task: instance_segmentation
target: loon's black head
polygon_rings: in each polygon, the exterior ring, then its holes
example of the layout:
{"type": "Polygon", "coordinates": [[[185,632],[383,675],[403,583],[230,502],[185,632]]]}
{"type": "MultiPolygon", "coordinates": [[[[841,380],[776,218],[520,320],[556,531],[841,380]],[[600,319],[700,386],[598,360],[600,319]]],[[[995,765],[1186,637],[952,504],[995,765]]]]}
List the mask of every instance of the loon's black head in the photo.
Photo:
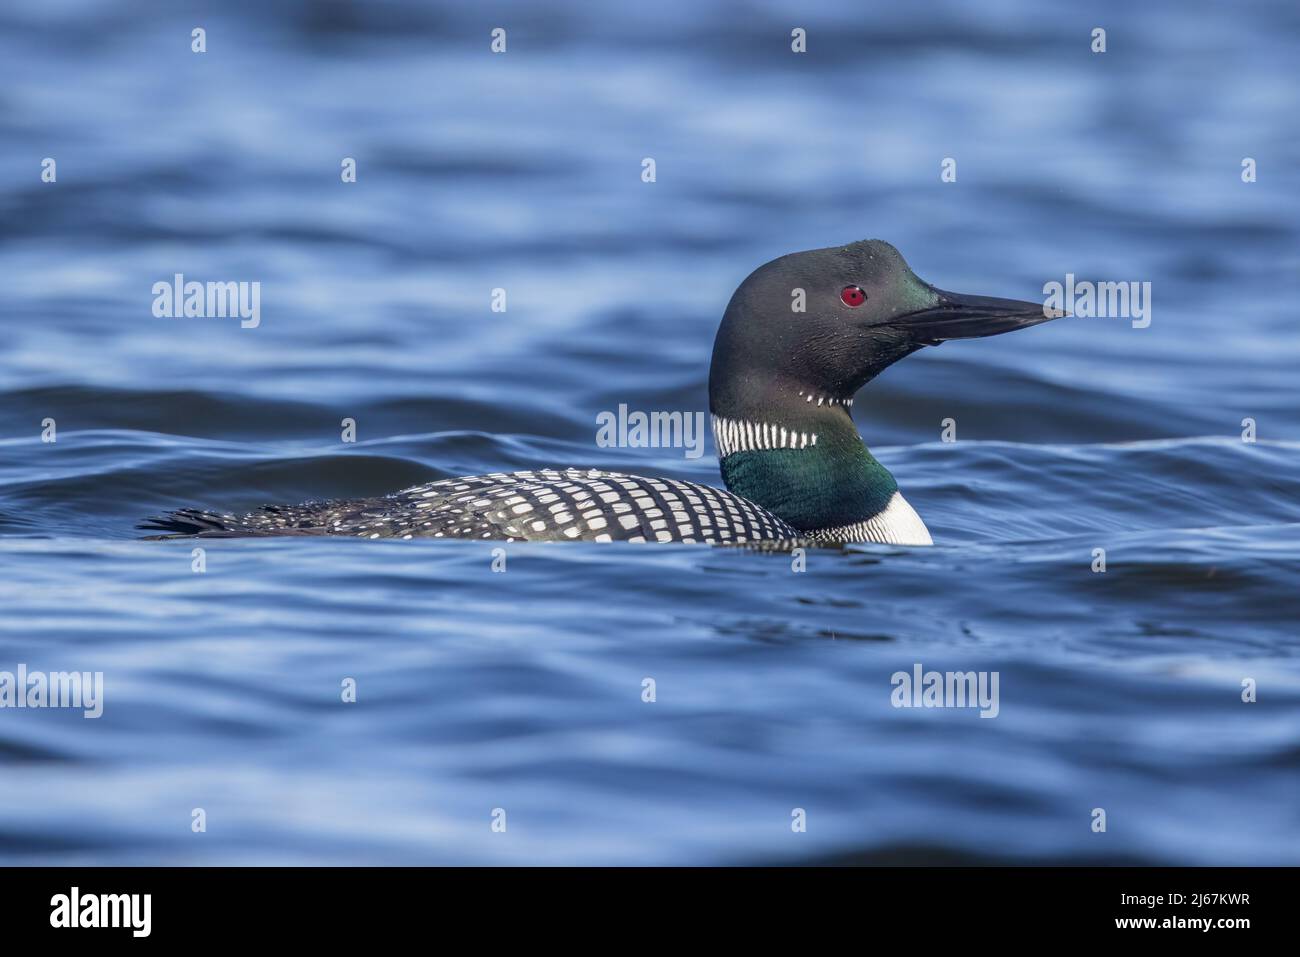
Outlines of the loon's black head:
{"type": "Polygon", "coordinates": [[[952,339],[991,336],[1056,318],[1042,303],[956,294],[939,290],[917,277],[894,246],[879,240],[866,240],[843,246],[789,254],[763,265],[746,278],[731,299],[716,337],[710,375],[710,402],[713,413],[725,416],[752,415],[755,401],[765,405],[777,397],[774,393],[813,394],[844,401],[888,366],[924,346],[952,339]]]}

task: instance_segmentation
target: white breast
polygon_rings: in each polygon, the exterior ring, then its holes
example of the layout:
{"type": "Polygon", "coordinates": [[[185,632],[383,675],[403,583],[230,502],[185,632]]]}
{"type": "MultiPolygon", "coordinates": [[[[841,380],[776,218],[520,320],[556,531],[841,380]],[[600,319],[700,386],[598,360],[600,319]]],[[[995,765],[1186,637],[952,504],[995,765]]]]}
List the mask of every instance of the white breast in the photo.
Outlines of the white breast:
{"type": "Polygon", "coordinates": [[[851,525],[819,530],[812,533],[811,537],[816,540],[847,542],[870,542],[914,546],[926,546],[934,544],[930,534],[921,518],[897,490],[882,511],[868,519],[851,525]]]}

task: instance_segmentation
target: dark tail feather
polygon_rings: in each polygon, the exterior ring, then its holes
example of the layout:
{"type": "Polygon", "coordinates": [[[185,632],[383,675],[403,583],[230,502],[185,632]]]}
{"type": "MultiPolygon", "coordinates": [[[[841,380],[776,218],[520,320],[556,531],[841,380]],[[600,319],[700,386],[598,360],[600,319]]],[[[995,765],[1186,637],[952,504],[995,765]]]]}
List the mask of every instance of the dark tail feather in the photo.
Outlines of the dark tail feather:
{"type": "Polygon", "coordinates": [[[190,508],[173,511],[162,516],[151,517],[140,523],[135,527],[142,530],[167,532],[167,535],[148,536],[152,538],[186,537],[202,535],[208,537],[225,537],[240,534],[227,525],[232,517],[190,508]]]}
{"type": "Polygon", "coordinates": [[[157,517],[152,517],[137,525],[140,530],[163,532],[168,534],[147,537],[153,539],[188,537],[221,538],[320,535],[329,534],[328,522],[337,513],[320,504],[306,503],[298,506],[263,506],[255,511],[242,516],[215,513],[192,508],[179,509],[157,517]]]}

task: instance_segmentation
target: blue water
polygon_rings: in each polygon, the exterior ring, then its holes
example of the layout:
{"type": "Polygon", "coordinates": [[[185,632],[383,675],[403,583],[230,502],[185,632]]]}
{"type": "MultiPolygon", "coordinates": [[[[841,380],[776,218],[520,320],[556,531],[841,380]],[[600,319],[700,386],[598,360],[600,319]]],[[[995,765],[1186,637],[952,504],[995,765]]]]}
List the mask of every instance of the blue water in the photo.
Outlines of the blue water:
{"type": "Polygon", "coordinates": [[[105,713],[0,709],[0,861],[7,863],[504,863],[976,862],[1300,864],[1300,412],[1295,304],[1300,293],[1300,7],[1290,3],[931,4],[655,5],[41,1],[0,8],[0,668],[103,671],[105,713]],[[919,275],[945,289],[1031,299],[1062,277],[1152,282],[1152,321],[1067,319],[1013,335],[930,348],[890,369],[857,398],[857,425],[935,535],[932,550],[869,546],[810,552],[800,574],[789,556],[680,546],[509,545],[505,573],[492,571],[492,542],[206,540],[206,573],[191,571],[193,542],[141,542],[135,522],[179,505],[238,511],[269,502],[375,495],[438,477],[550,465],[587,465],[721,484],[713,452],[596,447],[596,414],[618,408],[704,411],[711,339],[730,292],[753,267],[787,252],[875,237],[895,243],[919,275]],[[262,321],[153,318],[152,283],[185,277],[262,283],[262,321]],[[892,707],[892,673],[923,668],[998,672],[1000,714],[892,707]],[[808,54],[789,52],[792,27],[808,29],[808,54]],[[1107,53],[1089,52],[1092,27],[1108,29],[1107,53]],[[494,26],[507,27],[507,53],[488,52],[494,26]],[[340,182],[341,158],[357,159],[358,182],[340,182]],[[192,27],[207,29],[207,53],[190,52],[192,27]],[[57,183],[40,182],[42,158],[57,159],[57,183]],[[358,442],[339,441],[343,418],[356,419],[358,442]],[[943,158],[957,159],[957,182],[940,182],[943,158]],[[1242,158],[1257,160],[1258,182],[1242,183],[1242,158]],[[489,309],[495,287],[509,291],[506,313],[489,309]],[[641,182],[642,158],[656,159],[657,182],[641,182]]]}

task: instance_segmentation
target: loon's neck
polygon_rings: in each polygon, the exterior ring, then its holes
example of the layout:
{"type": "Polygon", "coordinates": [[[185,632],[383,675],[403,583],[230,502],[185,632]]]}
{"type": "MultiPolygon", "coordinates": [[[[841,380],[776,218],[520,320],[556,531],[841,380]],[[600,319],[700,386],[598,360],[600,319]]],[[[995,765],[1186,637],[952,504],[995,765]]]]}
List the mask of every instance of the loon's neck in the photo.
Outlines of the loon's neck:
{"type": "Polygon", "coordinates": [[[714,429],[723,479],[729,490],[759,504],[799,530],[811,532],[866,524],[889,510],[899,491],[892,474],[872,456],[855,428],[849,411],[853,399],[772,383],[760,395],[750,396],[743,402],[713,401],[714,429]]]}

